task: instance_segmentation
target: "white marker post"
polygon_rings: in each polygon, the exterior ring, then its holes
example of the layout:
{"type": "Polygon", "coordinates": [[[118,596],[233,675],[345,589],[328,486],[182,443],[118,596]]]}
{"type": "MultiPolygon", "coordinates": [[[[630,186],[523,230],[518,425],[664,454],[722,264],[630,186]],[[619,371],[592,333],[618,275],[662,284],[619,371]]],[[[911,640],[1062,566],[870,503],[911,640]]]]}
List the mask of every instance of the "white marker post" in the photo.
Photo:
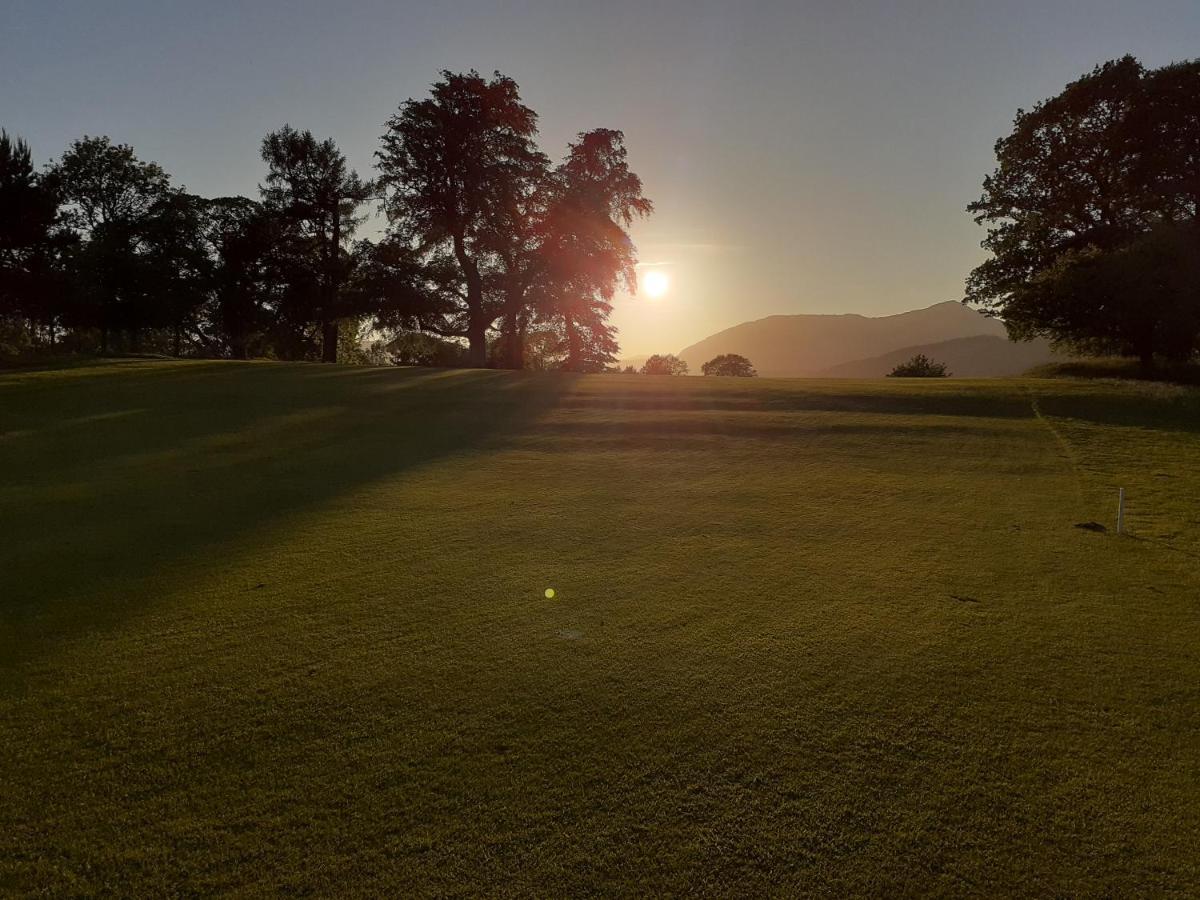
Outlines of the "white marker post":
{"type": "Polygon", "coordinates": [[[1117,522],[1116,530],[1119,535],[1123,532],[1123,517],[1125,494],[1123,486],[1119,491],[1117,522]]]}

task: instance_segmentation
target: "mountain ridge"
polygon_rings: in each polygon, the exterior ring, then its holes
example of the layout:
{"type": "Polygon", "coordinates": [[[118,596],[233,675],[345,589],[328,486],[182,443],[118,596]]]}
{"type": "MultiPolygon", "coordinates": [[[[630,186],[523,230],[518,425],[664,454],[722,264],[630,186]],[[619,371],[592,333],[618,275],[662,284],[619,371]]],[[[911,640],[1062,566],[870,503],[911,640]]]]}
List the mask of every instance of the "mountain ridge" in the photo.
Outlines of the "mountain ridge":
{"type": "MultiPolygon", "coordinates": [[[[813,377],[844,365],[870,362],[905,348],[919,348],[964,338],[989,336],[1002,339],[1010,346],[1003,324],[955,301],[945,301],[927,307],[884,316],[873,317],[855,313],[773,315],[732,326],[687,347],[678,354],[697,373],[704,362],[722,353],[737,353],[750,359],[761,375],[783,377],[813,377]]],[[[1013,355],[1023,357],[1028,355],[1019,352],[1013,355]]]]}

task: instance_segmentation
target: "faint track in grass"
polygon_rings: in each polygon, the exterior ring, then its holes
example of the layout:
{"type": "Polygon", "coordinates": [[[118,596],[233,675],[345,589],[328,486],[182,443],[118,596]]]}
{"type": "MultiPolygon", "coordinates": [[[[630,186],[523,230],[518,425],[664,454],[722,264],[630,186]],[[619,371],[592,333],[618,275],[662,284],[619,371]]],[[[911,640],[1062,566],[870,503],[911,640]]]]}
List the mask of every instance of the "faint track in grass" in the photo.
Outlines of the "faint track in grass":
{"type": "Polygon", "coordinates": [[[1051,434],[1071,467],[1074,476],[1078,506],[1081,511],[1087,510],[1086,495],[1084,487],[1084,474],[1079,459],[1067,438],[1056,428],[1051,420],[1041,410],[1037,396],[1033,389],[1026,386],[1025,389],[1029,396],[1032,410],[1035,417],[1051,434]]]}

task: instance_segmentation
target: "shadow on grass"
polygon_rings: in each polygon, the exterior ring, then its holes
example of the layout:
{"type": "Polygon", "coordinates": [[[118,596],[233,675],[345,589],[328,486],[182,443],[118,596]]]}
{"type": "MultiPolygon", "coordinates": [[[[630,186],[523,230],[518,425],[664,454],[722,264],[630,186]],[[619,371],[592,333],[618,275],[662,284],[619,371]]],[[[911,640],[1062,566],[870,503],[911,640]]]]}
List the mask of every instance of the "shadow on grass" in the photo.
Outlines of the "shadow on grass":
{"type": "Polygon", "coordinates": [[[579,393],[564,399],[563,407],[578,409],[661,412],[707,410],[725,412],[830,412],[909,416],[917,415],[1001,419],[1028,419],[1033,417],[1029,390],[1034,389],[1044,414],[1081,419],[1098,424],[1149,428],[1167,431],[1200,432],[1200,390],[1154,382],[1095,382],[1043,379],[1036,380],[1000,379],[970,381],[927,379],[857,381],[798,379],[682,379],[611,376],[614,388],[601,394],[579,393]]]}
{"type": "Polygon", "coordinates": [[[720,427],[710,419],[681,417],[592,421],[577,420],[539,423],[537,436],[553,436],[555,449],[569,450],[578,445],[561,439],[582,441],[591,446],[644,447],[656,441],[664,441],[672,449],[700,448],[711,449],[711,441],[728,439],[784,442],[809,441],[822,438],[838,439],[859,437],[879,441],[924,440],[935,441],[965,437],[1009,436],[1010,431],[983,425],[957,424],[929,421],[902,424],[885,420],[867,423],[795,421],[767,416],[744,415],[721,421],[720,427]]]}
{"type": "Polygon", "coordinates": [[[573,380],[478,370],[358,369],[305,364],[205,363],[148,365],[123,363],[101,369],[94,377],[52,372],[14,386],[0,377],[0,469],[11,476],[0,487],[0,571],[4,572],[0,661],[15,662],[46,650],[58,640],[93,629],[112,627],[170,593],[170,576],[161,575],[179,563],[221,559],[221,552],[282,521],[315,512],[337,497],[451,455],[482,454],[552,406],[573,380]]]}
{"type": "Polygon", "coordinates": [[[1079,358],[1035,367],[1026,373],[1029,377],[1048,378],[1103,379],[1115,379],[1146,382],[1161,382],[1185,385],[1200,386],[1200,364],[1163,361],[1150,370],[1143,370],[1136,359],[1122,358],[1079,358]]]}
{"type": "Polygon", "coordinates": [[[648,378],[639,383],[611,376],[615,388],[600,394],[578,394],[563,400],[566,408],[667,412],[697,410],[763,412],[832,412],[898,415],[933,415],[1023,419],[1032,417],[1028,399],[1019,388],[1001,389],[997,383],[975,386],[958,382],[933,385],[903,383],[898,386],[882,381],[863,383],[807,380],[677,379],[648,378]]]}
{"type": "Polygon", "coordinates": [[[1062,418],[1078,419],[1092,424],[1140,428],[1171,432],[1200,433],[1200,390],[1196,389],[1147,384],[1109,384],[1090,384],[1080,390],[1059,389],[1039,385],[1037,389],[1039,406],[1044,414],[1062,418]]]}

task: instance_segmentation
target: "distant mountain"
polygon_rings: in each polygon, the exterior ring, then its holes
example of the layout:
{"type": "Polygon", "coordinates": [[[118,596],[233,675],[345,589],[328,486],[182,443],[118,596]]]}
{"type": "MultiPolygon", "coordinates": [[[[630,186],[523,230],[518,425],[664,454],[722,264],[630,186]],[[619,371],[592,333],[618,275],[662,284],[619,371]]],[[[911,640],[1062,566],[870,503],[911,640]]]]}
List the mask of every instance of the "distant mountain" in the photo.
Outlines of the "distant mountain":
{"type": "Polygon", "coordinates": [[[1048,343],[1041,339],[1029,342],[1013,342],[1004,337],[981,335],[897,349],[876,357],[839,364],[819,373],[820,377],[843,378],[873,378],[886,376],[897,365],[920,353],[946,365],[953,377],[975,378],[1012,376],[1021,374],[1033,367],[1061,359],[1051,349],[1048,343]]]}
{"type": "Polygon", "coordinates": [[[927,308],[884,317],[867,317],[859,315],[805,315],[775,316],[734,326],[688,347],[679,354],[689,365],[692,372],[699,372],[703,363],[722,353],[736,353],[748,357],[762,376],[817,376],[846,363],[871,360],[902,348],[918,347],[969,337],[990,336],[1006,340],[1004,325],[954,301],[947,301],[927,308]]]}

